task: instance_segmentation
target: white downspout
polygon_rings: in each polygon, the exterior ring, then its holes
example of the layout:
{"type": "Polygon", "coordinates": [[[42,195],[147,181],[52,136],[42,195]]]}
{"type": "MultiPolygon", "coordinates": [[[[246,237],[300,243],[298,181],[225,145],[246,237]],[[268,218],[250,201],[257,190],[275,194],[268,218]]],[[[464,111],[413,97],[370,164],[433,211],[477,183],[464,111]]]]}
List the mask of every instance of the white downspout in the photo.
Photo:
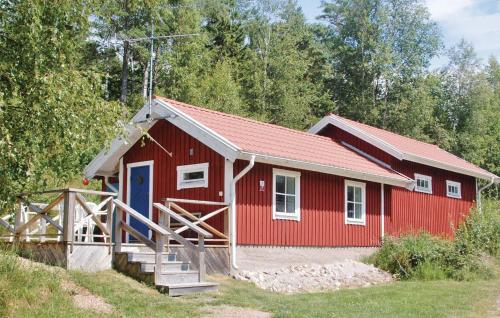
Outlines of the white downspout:
{"type": "Polygon", "coordinates": [[[384,197],[385,199],[384,193],[385,189],[384,188],[385,186],[382,182],[381,185],[381,242],[382,244],[385,233],[385,202],[384,197]]]}
{"type": "Polygon", "coordinates": [[[478,209],[481,213],[481,192],[491,186],[494,182],[495,178],[493,177],[492,177],[489,183],[484,186],[478,190],[477,195],[477,199],[478,209]]]}
{"type": "Polygon", "coordinates": [[[255,161],[255,155],[252,155],[250,162],[237,176],[232,179],[231,184],[231,215],[230,230],[231,236],[230,234],[231,246],[231,263],[233,269],[238,269],[237,263],[236,250],[237,241],[236,230],[236,184],[249,170],[253,168],[255,161]]]}

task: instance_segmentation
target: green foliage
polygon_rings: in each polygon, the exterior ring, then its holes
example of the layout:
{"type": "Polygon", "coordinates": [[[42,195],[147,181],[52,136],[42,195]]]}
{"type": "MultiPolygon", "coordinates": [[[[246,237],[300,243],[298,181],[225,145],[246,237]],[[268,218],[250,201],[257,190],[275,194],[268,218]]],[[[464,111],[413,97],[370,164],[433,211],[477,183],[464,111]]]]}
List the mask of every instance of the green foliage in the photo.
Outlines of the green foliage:
{"type": "Polygon", "coordinates": [[[455,244],[457,249],[463,254],[471,254],[477,252],[483,252],[496,257],[500,257],[500,201],[490,200],[484,200],[482,203],[482,207],[481,211],[474,209],[465,221],[458,229],[455,234],[455,244]]]}
{"type": "Polygon", "coordinates": [[[431,280],[449,278],[460,280],[468,280],[478,278],[486,278],[491,275],[491,271],[485,263],[486,254],[498,257],[500,249],[500,218],[498,201],[491,201],[484,205],[482,212],[473,210],[466,220],[457,229],[454,241],[433,236],[424,232],[416,234],[407,234],[397,238],[389,237],[384,240],[382,248],[367,260],[380,268],[390,272],[400,279],[408,279],[431,280]]]}
{"type": "Polygon", "coordinates": [[[10,1],[1,3],[0,28],[2,35],[0,42],[0,160],[0,210],[12,202],[15,194],[22,192],[63,184],[81,173],[82,169],[109,138],[117,133],[116,124],[121,109],[117,103],[107,103],[101,97],[100,74],[80,65],[80,52],[87,35],[89,9],[93,1],[68,2],[10,1]]]}

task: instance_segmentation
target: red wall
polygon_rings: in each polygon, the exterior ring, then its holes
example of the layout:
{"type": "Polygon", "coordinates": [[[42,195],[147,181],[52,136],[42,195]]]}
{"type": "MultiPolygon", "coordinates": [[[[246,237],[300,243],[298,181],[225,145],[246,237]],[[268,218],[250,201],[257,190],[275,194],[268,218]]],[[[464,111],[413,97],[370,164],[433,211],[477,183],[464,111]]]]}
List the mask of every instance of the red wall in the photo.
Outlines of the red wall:
{"type": "Polygon", "coordinates": [[[410,231],[426,230],[433,234],[449,236],[453,234],[453,229],[469,212],[474,203],[476,195],[475,184],[475,179],[472,177],[407,161],[401,161],[355,136],[345,131],[331,125],[320,131],[321,135],[344,141],[380,160],[389,164],[397,171],[411,178],[417,173],[432,176],[432,194],[410,191],[399,187],[385,186],[385,228],[386,234],[397,235],[410,231]],[[462,199],[450,198],[446,196],[446,180],[461,182],[462,199]]]}
{"type": "MultiPolygon", "coordinates": [[[[366,213],[366,225],[345,225],[344,220],[344,177],[308,171],[301,171],[300,197],[301,195],[301,221],[283,220],[272,220],[272,170],[273,166],[257,163],[237,184],[237,244],[260,245],[295,246],[374,246],[380,244],[380,184],[366,182],[366,196],[367,200],[366,213]],[[259,180],[265,180],[265,191],[259,191],[259,180]]],[[[249,162],[238,160],[235,164],[235,174],[242,170],[249,162]]],[[[280,169],[291,170],[287,168],[280,169]]]]}
{"type": "MultiPolygon", "coordinates": [[[[143,146],[140,139],[124,156],[124,203],[127,199],[127,164],[141,161],[154,160],[153,187],[153,202],[164,203],[163,198],[178,198],[224,202],[224,196],[219,196],[219,191],[224,191],[224,158],[197,140],[166,121],[159,121],[149,130],[149,134],[167,150],[173,153],[173,157],[168,156],[159,146],[146,138],[143,146]],[[180,165],[195,164],[209,162],[209,181],[208,188],[197,188],[177,190],[177,176],[176,167],[180,165]],[[188,155],[191,147],[194,151],[193,156],[188,155]]],[[[215,211],[216,207],[197,206],[180,204],[192,212],[215,211]]],[[[211,219],[208,223],[217,228],[223,230],[224,219],[222,213],[211,219]]],[[[157,211],[153,208],[153,220],[157,222],[157,211]]]]}

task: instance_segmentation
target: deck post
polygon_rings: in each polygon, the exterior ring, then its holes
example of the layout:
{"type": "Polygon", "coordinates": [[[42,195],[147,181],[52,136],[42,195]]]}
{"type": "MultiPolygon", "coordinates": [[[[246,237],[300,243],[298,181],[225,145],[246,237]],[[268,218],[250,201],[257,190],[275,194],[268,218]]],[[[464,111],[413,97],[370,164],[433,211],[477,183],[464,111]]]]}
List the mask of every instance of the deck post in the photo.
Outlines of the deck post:
{"type": "Polygon", "coordinates": [[[108,234],[109,251],[107,252],[111,253],[112,247],[113,219],[114,203],[112,199],[112,197],[106,205],[107,210],[106,221],[106,225],[109,235],[108,234]]]}
{"type": "Polygon", "coordinates": [[[115,238],[115,253],[120,253],[122,250],[122,238],[121,223],[123,219],[123,212],[121,208],[117,206],[116,209],[116,218],[114,226],[115,238]]]}
{"type": "Polygon", "coordinates": [[[156,286],[157,285],[161,285],[162,262],[164,260],[162,259],[164,244],[164,235],[158,232],[156,232],[156,237],[155,258],[155,274],[154,278],[156,286]]]}
{"type": "Polygon", "coordinates": [[[67,189],[64,193],[64,210],[63,233],[63,241],[67,244],[71,244],[70,252],[72,253],[73,249],[74,233],[74,225],[76,196],[75,192],[72,192],[67,189]]]}
{"type": "Polygon", "coordinates": [[[206,274],[205,255],[205,251],[204,236],[200,234],[198,234],[198,241],[199,261],[199,281],[204,283],[206,274]]]}

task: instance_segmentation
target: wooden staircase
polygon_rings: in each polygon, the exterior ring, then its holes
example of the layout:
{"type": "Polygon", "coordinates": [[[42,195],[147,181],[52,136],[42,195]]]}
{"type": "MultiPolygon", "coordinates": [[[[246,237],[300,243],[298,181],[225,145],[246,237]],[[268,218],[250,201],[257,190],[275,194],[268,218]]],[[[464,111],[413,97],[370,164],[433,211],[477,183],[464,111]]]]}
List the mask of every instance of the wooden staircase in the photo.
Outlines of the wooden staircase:
{"type": "Polygon", "coordinates": [[[151,284],[155,284],[157,288],[171,296],[179,296],[194,293],[217,290],[217,283],[205,282],[200,281],[200,271],[191,268],[190,262],[178,261],[176,253],[164,253],[162,257],[160,278],[155,280],[155,270],[156,266],[155,259],[155,254],[151,252],[138,252],[131,251],[125,252],[115,253],[115,267],[120,271],[134,278],[151,284]]]}
{"type": "Polygon", "coordinates": [[[130,276],[142,281],[153,284],[160,290],[171,296],[179,296],[194,293],[217,290],[218,284],[205,281],[206,272],[204,240],[213,236],[200,227],[177,214],[164,205],[157,203],[153,204],[160,216],[159,225],[153,222],[119,200],[114,200],[117,210],[117,220],[123,220],[123,212],[146,225],[154,233],[155,241],[151,240],[135,230],[123,221],[115,222],[115,258],[114,263],[116,269],[130,276]],[[169,227],[169,221],[165,222],[166,217],[173,218],[198,234],[198,245],[195,245],[177,233],[169,227]],[[194,264],[189,261],[177,259],[177,254],[168,252],[168,245],[164,245],[171,240],[175,240],[183,245],[194,264]],[[129,248],[121,243],[123,230],[134,237],[143,244],[140,248],[129,248]]]}

